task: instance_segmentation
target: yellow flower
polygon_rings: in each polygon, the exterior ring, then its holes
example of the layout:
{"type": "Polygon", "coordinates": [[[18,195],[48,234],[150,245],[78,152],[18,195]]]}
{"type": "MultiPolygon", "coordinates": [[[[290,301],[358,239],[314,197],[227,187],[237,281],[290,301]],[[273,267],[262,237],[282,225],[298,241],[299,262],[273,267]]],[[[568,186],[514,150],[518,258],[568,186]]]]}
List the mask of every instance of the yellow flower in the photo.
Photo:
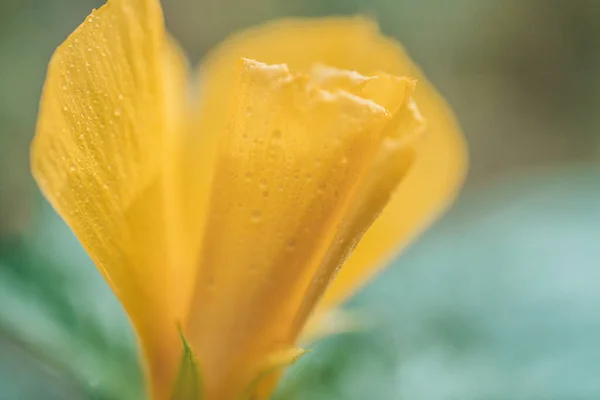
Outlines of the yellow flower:
{"type": "Polygon", "coordinates": [[[211,53],[192,80],[183,54],[165,31],[159,0],[112,0],[91,15],[55,52],[48,69],[32,151],[33,174],[46,197],[70,226],[123,305],[140,340],[151,394],[154,399],[169,399],[181,355],[180,325],[197,357],[207,400],[234,400],[262,375],[252,395],[264,399],[275,385],[278,373],[264,373],[299,355],[295,347],[310,318],[316,322],[358,288],[436,216],[454,198],[466,170],[466,148],[453,114],[396,42],[381,36],[372,22],[359,18],[298,19],[271,23],[233,37],[211,53]],[[423,136],[423,117],[428,128],[423,136]]]}

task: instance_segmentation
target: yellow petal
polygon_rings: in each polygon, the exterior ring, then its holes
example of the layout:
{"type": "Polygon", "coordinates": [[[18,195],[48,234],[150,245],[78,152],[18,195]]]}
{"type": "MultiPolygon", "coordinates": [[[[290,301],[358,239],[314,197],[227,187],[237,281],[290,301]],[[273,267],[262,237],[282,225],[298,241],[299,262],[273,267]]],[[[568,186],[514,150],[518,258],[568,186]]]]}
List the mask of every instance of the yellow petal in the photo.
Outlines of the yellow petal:
{"type": "Polygon", "coordinates": [[[369,168],[356,183],[355,194],[350,204],[346,207],[344,219],[339,224],[331,246],[325,254],[315,275],[305,293],[302,305],[293,328],[296,335],[300,334],[316,304],[320,300],[323,293],[329,293],[327,288],[336,283],[337,275],[346,268],[348,258],[361,242],[363,236],[389,204],[390,198],[396,189],[404,184],[404,178],[416,159],[414,148],[417,144],[425,125],[422,118],[411,97],[414,89],[414,82],[385,75],[368,83],[361,92],[364,97],[382,100],[395,110],[391,123],[386,127],[384,139],[372,160],[369,168]],[[395,96],[398,107],[394,107],[392,100],[395,96]]]}
{"type": "Polygon", "coordinates": [[[93,12],[56,51],[50,63],[42,97],[36,135],[32,147],[32,167],[34,175],[44,194],[74,232],[125,308],[138,334],[144,355],[148,363],[153,394],[157,398],[166,398],[180,352],[176,323],[184,313],[185,285],[190,279],[183,279],[171,261],[172,243],[170,236],[177,227],[169,225],[169,198],[165,195],[168,154],[163,149],[172,147],[167,138],[180,127],[178,111],[185,100],[181,75],[184,69],[178,52],[166,38],[160,6],[157,0],[110,0],[105,6],[93,12]]]}
{"type": "MultiPolygon", "coordinates": [[[[239,394],[257,374],[267,358],[282,348],[291,347],[298,333],[296,328],[302,309],[311,307],[306,301],[306,293],[315,281],[317,270],[329,275],[328,267],[337,266],[337,261],[323,265],[323,260],[331,250],[351,247],[350,243],[331,245],[353,204],[361,179],[368,175],[381,149],[387,126],[394,121],[389,111],[372,101],[340,90],[326,91],[311,83],[307,76],[293,76],[283,65],[267,65],[247,60],[240,65],[232,86],[230,105],[225,110],[230,119],[219,146],[197,287],[187,334],[200,360],[208,399],[227,399],[239,394]]],[[[372,206],[371,215],[381,211],[372,206]]]]}
{"type": "Polygon", "coordinates": [[[249,57],[268,63],[287,63],[292,71],[309,71],[316,63],[356,71],[363,75],[376,76],[381,71],[395,75],[416,78],[418,82],[414,98],[429,128],[427,136],[416,151],[415,163],[396,191],[393,199],[365,235],[328,290],[321,304],[322,312],[338,304],[355,291],[446,208],[455,196],[464,178],[467,165],[467,150],[462,134],[451,110],[398,43],[381,35],[373,22],[362,18],[341,18],[286,20],[269,24],[232,37],[209,56],[202,71],[203,81],[203,97],[212,101],[203,108],[205,115],[212,115],[211,132],[221,132],[227,119],[223,102],[230,92],[232,83],[229,76],[237,57],[249,57]]]}

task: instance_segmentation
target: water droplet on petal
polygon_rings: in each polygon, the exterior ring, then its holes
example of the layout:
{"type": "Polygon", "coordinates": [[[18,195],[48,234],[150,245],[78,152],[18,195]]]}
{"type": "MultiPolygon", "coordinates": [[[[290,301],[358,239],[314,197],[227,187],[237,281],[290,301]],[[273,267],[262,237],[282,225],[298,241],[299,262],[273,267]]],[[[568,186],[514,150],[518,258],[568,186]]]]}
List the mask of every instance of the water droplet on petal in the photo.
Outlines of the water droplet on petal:
{"type": "Polygon", "coordinates": [[[268,181],[265,178],[261,178],[259,182],[259,185],[262,190],[263,190],[267,189],[268,185],[268,181]]]}
{"type": "Polygon", "coordinates": [[[296,241],[293,239],[291,239],[286,242],[286,249],[290,251],[291,251],[295,250],[296,246],[296,241]]]}
{"type": "Polygon", "coordinates": [[[261,219],[262,213],[260,212],[261,211],[256,209],[251,211],[251,218],[252,222],[257,223],[261,221],[261,219]]]}

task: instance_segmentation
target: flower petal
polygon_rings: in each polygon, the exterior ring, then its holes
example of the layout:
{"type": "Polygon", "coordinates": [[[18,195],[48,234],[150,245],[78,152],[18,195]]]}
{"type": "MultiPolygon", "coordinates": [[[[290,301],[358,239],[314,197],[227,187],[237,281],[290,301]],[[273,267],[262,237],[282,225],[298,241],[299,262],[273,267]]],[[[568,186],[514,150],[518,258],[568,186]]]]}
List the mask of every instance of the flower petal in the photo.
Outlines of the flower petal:
{"type": "Polygon", "coordinates": [[[464,179],[467,165],[467,150],[462,134],[451,110],[414,64],[399,44],[382,36],[373,22],[362,18],[341,18],[287,20],[273,23],[234,36],[209,55],[202,71],[203,81],[203,97],[212,99],[203,109],[204,114],[212,117],[210,132],[221,132],[227,118],[223,115],[225,94],[230,93],[232,84],[229,75],[237,57],[249,57],[268,63],[287,63],[292,71],[309,71],[315,64],[320,63],[339,68],[357,71],[363,75],[376,76],[382,71],[395,75],[416,78],[418,83],[414,98],[428,126],[428,135],[416,151],[415,162],[380,217],[374,222],[329,288],[321,304],[323,312],[341,302],[363,284],[405,246],[452,201],[464,179]]]}
{"type": "Polygon", "coordinates": [[[164,165],[170,138],[179,127],[177,110],[185,100],[181,75],[184,70],[178,51],[165,35],[162,13],[157,0],[110,0],[105,6],[93,12],[57,50],[50,63],[41,103],[36,135],[32,147],[32,167],[34,175],[44,194],[71,228],[121,301],[137,332],[150,369],[154,396],[166,399],[180,352],[176,321],[182,317],[186,281],[172,268],[171,255],[174,251],[170,236],[175,227],[168,223],[169,200],[165,194],[167,178],[164,165]]]}
{"type": "Polygon", "coordinates": [[[284,65],[264,65],[246,59],[240,64],[227,110],[230,120],[219,147],[197,287],[187,334],[201,362],[208,399],[225,399],[240,393],[260,371],[261,365],[273,354],[292,345],[298,334],[292,329],[305,302],[305,294],[331,245],[339,226],[356,194],[357,183],[366,174],[379,150],[391,117],[387,110],[374,102],[343,91],[325,91],[311,83],[307,76],[292,76],[284,65]]]}

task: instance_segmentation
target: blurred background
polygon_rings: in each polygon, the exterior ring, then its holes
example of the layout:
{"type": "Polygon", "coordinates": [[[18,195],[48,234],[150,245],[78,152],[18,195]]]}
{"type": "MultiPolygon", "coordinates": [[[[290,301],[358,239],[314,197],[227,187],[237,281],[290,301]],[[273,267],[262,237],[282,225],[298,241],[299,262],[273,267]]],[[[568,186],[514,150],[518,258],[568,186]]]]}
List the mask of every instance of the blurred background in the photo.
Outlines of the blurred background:
{"type": "MultiPolygon", "coordinates": [[[[357,312],[368,311],[371,329],[329,338],[293,367],[276,396],[278,400],[362,399],[403,400],[600,400],[600,168],[600,8],[597,0],[163,0],[168,29],[180,40],[194,62],[232,31],[282,16],[309,16],[362,13],[378,19],[384,32],[399,39],[455,109],[471,147],[471,170],[464,192],[454,208],[407,251],[389,270],[346,305],[357,312]]],[[[71,233],[42,199],[31,178],[28,165],[28,147],[34,131],[38,102],[47,63],[56,46],[101,2],[89,0],[0,0],[0,400],[73,399],[141,399],[142,383],[131,332],[121,308],[71,233]]]]}

